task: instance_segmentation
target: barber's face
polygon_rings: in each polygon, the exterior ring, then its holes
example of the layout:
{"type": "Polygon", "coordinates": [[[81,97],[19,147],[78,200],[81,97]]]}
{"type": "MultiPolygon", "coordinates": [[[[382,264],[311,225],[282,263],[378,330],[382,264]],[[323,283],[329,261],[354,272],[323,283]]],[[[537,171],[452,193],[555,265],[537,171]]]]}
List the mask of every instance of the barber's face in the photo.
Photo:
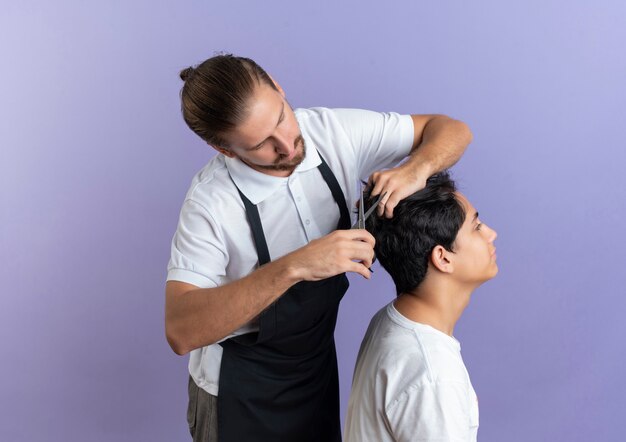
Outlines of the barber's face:
{"type": "Polygon", "coordinates": [[[266,174],[277,176],[289,176],[297,166],[303,161],[305,154],[304,142],[294,113],[285,99],[282,89],[277,91],[266,84],[258,85],[250,101],[246,119],[232,131],[224,136],[229,146],[222,148],[218,147],[219,151],[230,157],[238,158],[252,168],[266,174]]]}
{"type": "Polygon", "coordinates": [[[449,255],[454,267],[453,275],[456,280],[463,284],[476,285],[495,277],[499,269],[496,262],[496,249],[494,242],[498,233],[481,221],[475,208],[463,195],[457,192],[457,197],[466,210],[466,218],[457,235],[455,242],[454,253],[449,255]]]}

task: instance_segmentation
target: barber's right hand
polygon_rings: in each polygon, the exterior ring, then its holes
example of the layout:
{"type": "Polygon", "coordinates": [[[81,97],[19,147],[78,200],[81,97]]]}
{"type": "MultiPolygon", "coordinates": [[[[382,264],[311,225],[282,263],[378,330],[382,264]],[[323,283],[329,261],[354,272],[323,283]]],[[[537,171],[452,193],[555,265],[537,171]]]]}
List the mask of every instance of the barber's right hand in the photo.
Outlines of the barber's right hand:
{"type": "Polygon", "coordinates": [[[350,230],[337,230],[321,238],[312,241],[308,244],[286,256],[300,279],[310,281],[315,281],[331,277],[344,272],[352,272],[360,274],[367,279],[371,279],[371,273],[369,269],[372,265],[374,258],[374,251],[375,239],[370,233],[363,229],[354,229],[350,230]]]}

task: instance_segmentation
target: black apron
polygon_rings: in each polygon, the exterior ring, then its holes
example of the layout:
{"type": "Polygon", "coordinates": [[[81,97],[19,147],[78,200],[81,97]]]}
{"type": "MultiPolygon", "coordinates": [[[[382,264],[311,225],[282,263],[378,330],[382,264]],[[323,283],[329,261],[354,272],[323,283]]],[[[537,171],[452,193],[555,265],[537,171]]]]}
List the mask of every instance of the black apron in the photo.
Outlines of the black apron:
{"type": "MultiPolygon", "coordinates": [[[[219,344],[223,347],[220,372],[218,402],[218,441],[223,442],[277,441],[312,442],[341,442],[338,377],[334,332],[339,304],[349,285],[344,273],[319,281],[303,281],[293,286],[259,315],[259,332],[234,337],[219,344]]],[[[256,246],[260,266],[271,261],[257,209],[240,191],[256,246]]],[[[350,229],[350,216],[342,190],[323,157],[319,169],[339,208],[340,214],[338,229],[350,229]]]]}

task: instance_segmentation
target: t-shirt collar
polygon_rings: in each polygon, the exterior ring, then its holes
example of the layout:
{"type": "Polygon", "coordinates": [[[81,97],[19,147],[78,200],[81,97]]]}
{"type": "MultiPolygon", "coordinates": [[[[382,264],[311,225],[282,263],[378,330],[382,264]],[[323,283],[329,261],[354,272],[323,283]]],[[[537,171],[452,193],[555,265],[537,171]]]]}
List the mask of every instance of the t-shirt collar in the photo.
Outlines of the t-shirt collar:
{"type": "Polygon", "coordinates": [[[293,173],[288,177],[276,177],[258,171],[252,168],[237,158],[225,157],[225,163],[229,173],[233,181],[240,191],[254,204],[258,204],[267,198],[272,194],[287,181],[296,175],[295,174],[304,172],[317,167],[321,164],[321,159],[314,145],[305,139],[306,147],[306,154],[305,158],[301,164],[297,166],[293,173]]]}
{"type": "Polygon", "coordinates": [[[451,336],[429,325],[413,321],[401,314],[394,306],[394,300],[388,304],[386,308],[388,316],[396,323],[406,328],[421,330],[423,332],[428,332],[439,336],[447,340],[456,348],[460,351],[461,349],[460,342],[453,336],[451,336]]]}

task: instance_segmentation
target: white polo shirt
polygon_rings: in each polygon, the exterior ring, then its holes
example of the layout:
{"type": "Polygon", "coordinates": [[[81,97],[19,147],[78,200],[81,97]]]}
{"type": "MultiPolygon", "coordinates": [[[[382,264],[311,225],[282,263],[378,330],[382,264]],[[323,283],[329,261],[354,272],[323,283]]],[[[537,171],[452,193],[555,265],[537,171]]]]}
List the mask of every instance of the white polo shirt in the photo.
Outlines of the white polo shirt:
{"type": "MultiPolygon", "coordinates": [[[[274,177],[254,170],[239,160],[218,154],[194,177],[182,207],[177,230],[173,238],[167,279],[185,282],[203,288],[221,286],[246,276],[257,268],[258,258],[243,204],[234,183],[251,202],[257,205],[272,261],[279,258],[336,229],[339,218],[339,210],[317,167],[321,162],[318,152],[323,156],[339,182],[350,210],[358,198],[358,179],[367,179],[372,172],[395,165],[408,155],[412,146],[414,131],[411,116],[392,113],[379,113],[363,110],[314,108],[294,110],[306,145],[306,157],[289,177],[274,177]]],[[[190,352],[189,371],[198,386],[213,395],[217,395],[222,349],[217,343],[190,352]]],[[[257,324],[253,320],[226,338],[258,330],[257,324]]]]}
{"type": "Polygon", "coordinates": [[[460,345],[456,339],[430,326],[412,321],[400,314],[391,302],[378,312],[372,319],[362,343],[355,369],[344,433],[344,442],[404,442],[415,441],[476,442],[479,423],[478,400],[461,356],[460,345]]]}

